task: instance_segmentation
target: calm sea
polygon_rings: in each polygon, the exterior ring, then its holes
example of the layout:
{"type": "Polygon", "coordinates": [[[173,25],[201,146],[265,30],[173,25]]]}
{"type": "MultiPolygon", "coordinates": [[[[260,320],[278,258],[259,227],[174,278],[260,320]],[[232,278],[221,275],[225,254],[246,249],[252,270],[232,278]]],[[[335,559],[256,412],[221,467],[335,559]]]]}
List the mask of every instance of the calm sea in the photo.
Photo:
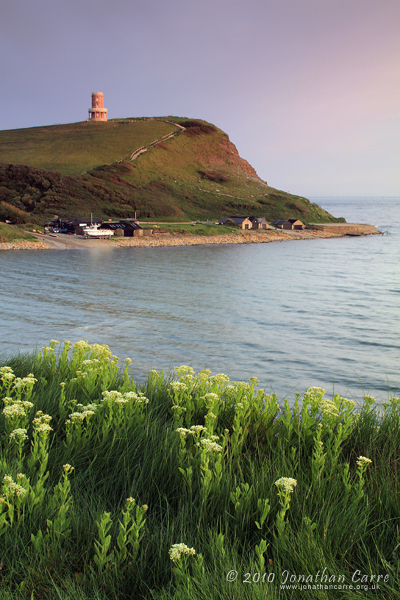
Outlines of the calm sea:
{"type": "Polygon", "coordinates": [[[264,389],[276,391],[280,400],[315,384],[360,401],[363,393],[373,395],[383,401],[390,395],[400,395],[400,198],[312,198],[336,216],[343,216],[349,221],[374,224],[386,235],[325,240],[294,241],[265,244],[162,248],[118,248],[68,251],[0,252],[0,306],[1,312],[0,353],[10,354],[35,350],[53,339],[76,341],[80,339],[108,344],[116,356],[132,358],[134,375],[141,381],[149,369],[168,369],[181,364],[191,365],[197,370],[208,367],[215,373],[224,372],[237,381],[257,375],[264,389]]]}

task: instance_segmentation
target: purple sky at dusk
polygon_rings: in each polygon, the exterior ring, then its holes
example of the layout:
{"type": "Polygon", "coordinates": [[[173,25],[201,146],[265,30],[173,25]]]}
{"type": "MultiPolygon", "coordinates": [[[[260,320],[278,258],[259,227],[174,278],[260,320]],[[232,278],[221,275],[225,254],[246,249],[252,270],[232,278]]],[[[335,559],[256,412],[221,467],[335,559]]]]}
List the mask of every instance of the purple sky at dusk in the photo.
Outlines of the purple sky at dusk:
{"type": "Polygon", "coordinates": [[[0,130],[86,120],[92,91],[103,91],[109,118],[174,115],[205,119],[226,131],[240,153],[270,185],[299,195],[400,195],[400,0],[140,0],[0,0],[0,130]]]}

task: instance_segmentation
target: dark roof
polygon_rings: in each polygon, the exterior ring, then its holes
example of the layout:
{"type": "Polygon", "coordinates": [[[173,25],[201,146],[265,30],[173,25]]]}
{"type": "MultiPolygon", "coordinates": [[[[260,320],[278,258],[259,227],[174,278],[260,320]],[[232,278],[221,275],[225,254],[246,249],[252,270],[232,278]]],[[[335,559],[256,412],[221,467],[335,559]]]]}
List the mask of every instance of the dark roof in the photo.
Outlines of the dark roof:
{"type": "Polygon", "coordinates": [[[228,219],[238,224],[240,224],[245,220],[249,218],[246,216],[242,217],[236,216],[229,216],[228,219]]]}
{"type": "Polygon", "coordinates": [[[132,230],[143,229],[135,222],[120,221],[118,222],[105,222],[102,224],[102,228],[107,229],[114,230],[114,231],[118,229],[127,230],[134,229],[132,230]]]}
{"type": "Polygon", "coordinates": [[[96,217],[89,217],[87,218],[83,217],[73,218],[63,217],[59,217],[50,222],[53,223],[62,223],[75,226],[80,224],[78,223],[83,223],[87,224],[94,223],[98,224],[103,222],[104,221],[100,218],[96,217]]]}
{"type": "Polygon", "coordinates": [[[288,221],[286,220],[278,220],[274,222],[273,221],[273,225],[277,226],[282,225],[286,222],[288,221]]]}
{"type": "Polygon", "coordinates": [[[250,216],[252,217],[248,217],[251,222],[262,222],[266,221],[265,217],[260,217],[250,216]]]}
{"type": "Polygon", "coordinates": [[[287,219],[287,221],[293,224],[294,223],[298,221],[301,223],[302,223],[299,219],[295,219],[291,218],[292,219],[287,219]]]}

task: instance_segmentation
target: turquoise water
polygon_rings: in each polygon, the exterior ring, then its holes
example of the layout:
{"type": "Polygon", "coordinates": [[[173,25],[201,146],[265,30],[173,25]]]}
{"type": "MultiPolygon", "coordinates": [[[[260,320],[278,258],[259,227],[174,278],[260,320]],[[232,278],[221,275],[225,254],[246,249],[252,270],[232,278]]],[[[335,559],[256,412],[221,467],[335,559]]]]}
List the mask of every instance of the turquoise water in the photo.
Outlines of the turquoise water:
{"type": "Polygon", "coordinates": [[[106,343],[119,358],[130,357],[133,361],[133,372],[141,380],[150,368],[166,369],[182,364],[192,365],[197,371],[208,366],[214,373],[223,372],[238,381],[256,375],[267,390],[273,389],[280,399],[315,384],[360,400],[364,392],[385,400],[389,389],[399,396],[400,331],[400,198],[314,198],[327,210],[350,221],[376,224],[386,235],[325,240],[294,241],[265,244],[162,248],[118,248],[68,251],[0,252],[0,305],[1,309],[0,352],[9,354],[30,351],[48,343],[52,339],[106,343]]]}

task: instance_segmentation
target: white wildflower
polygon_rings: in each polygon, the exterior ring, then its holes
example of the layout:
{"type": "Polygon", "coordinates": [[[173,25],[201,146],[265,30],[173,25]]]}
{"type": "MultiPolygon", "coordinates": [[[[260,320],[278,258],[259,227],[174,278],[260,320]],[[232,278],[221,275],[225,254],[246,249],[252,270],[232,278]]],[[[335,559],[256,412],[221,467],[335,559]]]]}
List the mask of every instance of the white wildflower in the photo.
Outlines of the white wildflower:
{"type": "Polygon", "coordinates": [[[45,434],[49,433],[54,430],[46,423],[40,423],[35,429],[36,432],[39,433],[45,433],[45,434]]]}
{"type": "Polygon", "coordinates": [[[181,542],[180,544],[174,544],[169,551],[169,553],[171,560],[176,561],[180,559],[182,554],[189,555],[195,555],[196,553],[194,548],[190,548],[181,542]]]}
{"type": "Polygon", "coordinates": [[[11,404],[7,406],[3,409],[3,413],[6,418],[8,417],[13,418],[19,416],[26,416],[26,413],[22,402],[18,402],[18,403],[11,404]]]}
{"type": "Polygon", "coordinates": [[[208,403],[210,404],[214,402],[218,402],[219,401],[219,397],[218,394],[210,392],[206,394],[204,394],[206,395],[200,398],[203,399],[208,403]]]}
{"type": "Polygon", "coordinates": [[[372,460],[363,456],[359,456],[357,460],[357,465],[360,467],[367,466],[372,463],[372,460]]]}
{"type": "Polygon", "coordinates": [[[179,428],[175,431],[179,433],[179,435],[185,437],[191,431],[185,428],[179,428]]]}
{"type": "Polygon", "coordinates": [[[192,367],[184,365],[175,368],[176,373],[177,371],[178,376],[183,378],[184,377],[188,376],[188,375],[192,377],[195,373],[194,369],[192,367]]]}
{"type": "Polygon", "coordinates": [[[3,482],[6,488],[7,492],[10,492],[12,496],[13,495],[17,496],[18,497],[23,497],[27,494],[27,490],[13,481],[12,477],[8,476],[3,477],[3,482]]]}
{"type": "Polygon", "coordinates": [[[203,431],[207,431],[207,428],[201,425],[195,425],[190,427],[190,430],[194,431],[196,433],[201,433],[203,431]]]}
{"type": "Polygon", "coordinates": [[[9,437],[12,439],[16,440],[17,439],[23,440],[28,439],[27,430],[25,429],[19,428],[21,429],[16,429],[11,432],[9,437]]]}
{"type": "Polygon", "coordinates": [[[297,481],[295,480],[296,479],[283,477],[281,478],[275,482],[275,485],[280,488],[283,488],[285,492],[292,493],[294,489],[297,485],[297,481]]]}
{"type": "Polygon", "coordinates": [[[170,383],[170,386],[174,392],[187,391],[188,389],[187,385],[185,383],[181,382],[174,381],[170,383]]]}
{"type": "Polygon", "coordinates": [[[5,367],[0,367],[0,376],[2,376],[6,374],[12,374],[13,372],[12,368],[8,366],[3,366],[5,367]]]}
{"type": "Polygon", "coordinates": [[[230,382],[229,377],[224,374],[220,373],[222,374],[217,374],[211,377],[210,378],[211,381],[218,384],[226,384],[230,382]]]}
{"type": "Polygon", "coordinates": [[[215,452],[213,453],[218,453],[222,451],[223,447],[218,444],[210,439],[203,439],[199,441],[204,450],[208,453],[215,452]]]}
{"type": "Polygon", "coordinates": [[[338,416],[339,412],[337,407],[335,403],[331,400],[323,399],[321,402],[320,406],[320,410],[325,414],[329,416],[338,416]]]}

